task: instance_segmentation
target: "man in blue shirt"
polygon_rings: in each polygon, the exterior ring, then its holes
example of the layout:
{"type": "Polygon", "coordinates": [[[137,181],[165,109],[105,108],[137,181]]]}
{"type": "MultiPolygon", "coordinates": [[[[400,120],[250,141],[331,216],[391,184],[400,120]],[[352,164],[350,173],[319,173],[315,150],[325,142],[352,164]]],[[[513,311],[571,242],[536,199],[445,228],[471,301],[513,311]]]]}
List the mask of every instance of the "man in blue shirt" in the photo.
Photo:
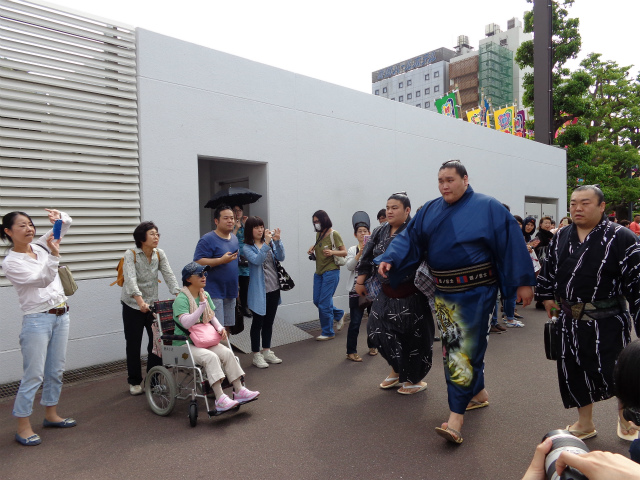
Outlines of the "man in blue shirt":
{"type": "Polygon", "coordinates": [[[210,267],[205,288],[214,303],[216,316],[220,322],[226,327],[235,325],[235,307],[238,294],[238,255],[239,245],[237,237],[231,233],[235,222],[234,213],[230,206],[224,206],[216,208],[214,218],[216,229],[204,235],[199,241],[196,247],[193,259],[196,263],[210,267]]]}

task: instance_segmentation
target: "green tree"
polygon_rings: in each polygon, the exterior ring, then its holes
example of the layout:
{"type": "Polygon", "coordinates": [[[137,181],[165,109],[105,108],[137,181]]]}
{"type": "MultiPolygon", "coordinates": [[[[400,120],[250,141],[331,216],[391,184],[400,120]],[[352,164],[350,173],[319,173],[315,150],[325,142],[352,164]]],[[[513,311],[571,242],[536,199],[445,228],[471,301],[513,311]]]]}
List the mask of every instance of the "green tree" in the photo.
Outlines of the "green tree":
{"type": "Polygon", "coordinates": [[[640,128],[640,85],[639,78],[630,77],[630,66],[620,66],[614,61],[601,61],[601,54],[592,53],[580,63],[582,69],[580,73],[590,78],[590,86],[586,95],[589,108],[580,119],[577,125],[567,128],[563,135],[558,136],[557,143],[567,147],[567,179],[569,187],[578,183],[591,184],[600,183],[606,197],[609,211],[615,210],[619,218],[627,218],[629,214],[629,203],[636,203],[640,197],[640,182],[636,175],[640,157],[640,136],[638,132],[640,128]]]}

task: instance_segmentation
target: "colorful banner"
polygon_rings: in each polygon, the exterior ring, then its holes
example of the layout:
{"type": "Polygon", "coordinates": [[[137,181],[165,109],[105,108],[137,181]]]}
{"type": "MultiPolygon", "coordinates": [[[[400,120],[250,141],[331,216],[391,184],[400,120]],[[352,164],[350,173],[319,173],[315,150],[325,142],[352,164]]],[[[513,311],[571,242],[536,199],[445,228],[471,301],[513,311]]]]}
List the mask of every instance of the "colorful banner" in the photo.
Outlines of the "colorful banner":
{"type": "Polygon", "coordinates": [[[486,127],[490,127],[490,119],[489,115],[490,107],[489,101],[483,96],[483,98],[481,102],[481,125],[486,127]]]}
{"type": "Polygon", "coordinates": [[[479,125],[482,123],[481,112],[481,108],[476,108],[478,109],[471,110],[466,112],[468,122],[474,124],[479,125]]]}
{"type": "Polygon", "coordinates": [[[515,135],[519,137],[526,137],[526,127],[525,129],[526,115],[525,110],[520,110],[516,113],[515,122],[515,135]]]}
{"type": "Polygon", "coordinates": [[[499,110],[495,110],[494,115],[495,129],[501,131],[505,133],[514,134],[515,112],[515,106],[511,106],[499,110]]]}
{"type": "Polygon", "coordinates": [[[459,113],[457,108],[456,97],[456,93],[452,92],[439,99],[435,100],[435,103],[438,113],[451,117],[455,118],[459,118],[459,113]]]}

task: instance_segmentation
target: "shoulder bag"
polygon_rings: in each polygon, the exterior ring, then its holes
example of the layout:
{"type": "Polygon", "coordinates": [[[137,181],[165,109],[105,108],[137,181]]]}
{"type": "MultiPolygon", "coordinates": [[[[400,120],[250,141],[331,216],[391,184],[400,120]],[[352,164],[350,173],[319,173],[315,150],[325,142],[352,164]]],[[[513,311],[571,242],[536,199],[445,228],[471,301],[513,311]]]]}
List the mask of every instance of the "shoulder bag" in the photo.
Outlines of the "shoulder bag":
{"type": "MultiPolygon", "coordinates": [[[[346,265],[346,257],[338,256],[333,255],[333,259],[335,264],[340,267],[346,265]]],[[[336,250],[336,248],[334,240],[334,231],[332,231],[330,235],[331,242],[332,246],[332,250],[336,250]]]]}
{"type": "Polygon", "coordinates": [[[221,339],[221,335],[210,322],[206,323],[197,323],[189,328],[189,337],[196,347],[204,348],[208,348],[212,346],[218,345],[221,339]]]}
{"type": "Polygon", "coordinates": [[[271,243],[272,254],[276,271],[278,276],[278,280],[281,291],[289,291],[295,287],[295,283],[275,256],[275,251],[271,243]]]}
{"type": "MultiPolygon", "coordinates": [[[[70,296],[74,294],[78,289],[78,287],[69,268],[64,265],[59,265],[58,269],[58,273],[63,289],[65,295],[70,296]]],[[[50,251],[45,247],[38,243],[34,244],[42,248],[50,255],[50,251]]]]}
{"type": "Polygon", "coordinates": [[[229,333],[233,335],[238,335],[244,331],[244,318],[243,309],[238,300],[236,298],[235,315],[235,321],[234,325],[229,327],[229,333]]]}

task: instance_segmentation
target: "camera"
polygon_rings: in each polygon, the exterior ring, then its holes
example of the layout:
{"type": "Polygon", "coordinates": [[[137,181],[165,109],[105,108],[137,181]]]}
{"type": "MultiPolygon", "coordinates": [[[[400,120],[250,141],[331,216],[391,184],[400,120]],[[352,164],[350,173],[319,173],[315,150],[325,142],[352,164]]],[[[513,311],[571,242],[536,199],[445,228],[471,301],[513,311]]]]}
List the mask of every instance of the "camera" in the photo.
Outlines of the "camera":
{"type": "Polygon", "coordinates": [[[587,477],[578,470],[572,467],[567,467],[560,476],[556,472],[556,462],[561,453],[565,451],[579,455],[587,453],[590,451],[583,441],[576,437],[566,430],[552,430],[543,437],[542,442],[548,438],[552,438],[552,446],[550,451],[545,460],[546,479],[551,480],[587,480],[587,477]]]}
{"type": "Polygon", "coordinates": [[[316,256],[314,252],[313,252],[308,256],[309,260],[314,261],[316,260],[316,256]]]}

